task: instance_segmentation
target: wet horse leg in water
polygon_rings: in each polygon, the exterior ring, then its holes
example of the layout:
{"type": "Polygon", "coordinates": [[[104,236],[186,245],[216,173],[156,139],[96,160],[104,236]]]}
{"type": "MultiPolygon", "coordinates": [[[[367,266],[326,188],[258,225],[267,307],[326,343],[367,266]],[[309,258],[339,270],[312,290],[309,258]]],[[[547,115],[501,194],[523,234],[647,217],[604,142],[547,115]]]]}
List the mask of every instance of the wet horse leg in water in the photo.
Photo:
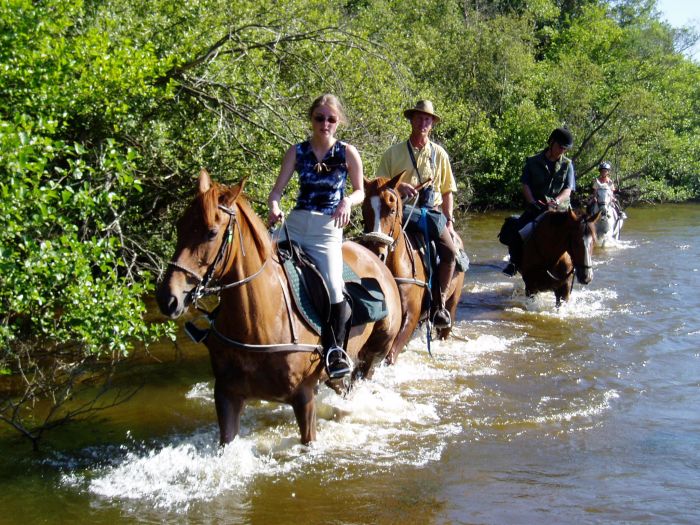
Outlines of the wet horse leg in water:
{"type": "Polygon", "coordinates": [[[214,388],[216,412],[220,430],[220,445],[224,445],[232,441],[239,432],[240,428],[240,418],[244,405],[245,401],[243,397],[230,395],[225,389],[224,382],[216,379],[214,388]]]}
{"type": "Polygon", "coordinates": [[[300,431],[302,444],[307,444],[312,441],[316,441],[316,418],[314,396],[315,398],[314,389],[311,385],[303,385],[292,400],[292,404],[295,415],[300,431]]]}

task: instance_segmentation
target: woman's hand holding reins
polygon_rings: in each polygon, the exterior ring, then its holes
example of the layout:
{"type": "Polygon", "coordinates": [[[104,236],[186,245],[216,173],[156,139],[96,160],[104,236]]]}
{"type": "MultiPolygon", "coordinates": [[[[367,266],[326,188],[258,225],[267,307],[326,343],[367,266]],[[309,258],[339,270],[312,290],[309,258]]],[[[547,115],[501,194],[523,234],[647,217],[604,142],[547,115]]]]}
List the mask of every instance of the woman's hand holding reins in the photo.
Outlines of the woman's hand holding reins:
{"type": "Polygon", "coordinates": [[[284,213],[275,201],[272,205],[268,215],[268,226],[271,227],[275,225],[276,223],[284,220],[284,213]]]}
{"type": "Polygon", "coordinates": [[[351,205],[348,197],[344,197],[340,202],[337,207],[332,217],[334,219],[334,223],[336,227],[341,228],[345,227],[349,223],[350,219],[351,205]]]}

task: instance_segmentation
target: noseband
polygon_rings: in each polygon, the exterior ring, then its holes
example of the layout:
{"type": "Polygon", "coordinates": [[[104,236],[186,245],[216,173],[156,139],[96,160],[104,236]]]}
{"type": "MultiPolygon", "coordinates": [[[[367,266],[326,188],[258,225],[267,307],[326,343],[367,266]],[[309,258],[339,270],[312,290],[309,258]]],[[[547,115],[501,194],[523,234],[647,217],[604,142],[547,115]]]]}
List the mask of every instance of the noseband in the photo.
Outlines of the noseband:
{"type": "MultiPolygon", "coordinates": [[[[223,268],[227,265],[230,254],[229,246],[233,239],[233,232],[237,223],[236,210],[219,204],[217,208],[225,212],[229,217],[227,227],[218,251],[213,261],[208,267],[204,275],[200,277],[197,272],[180,264],[175,261],[170,261],[168,265],[182,271],[197,280],[197,285],[191,290],[187,294],[190,301],[194,304],[200,298],[205,296],[219,294],[224,290],[239,286],[251,281],[261,273],[267,263],[267,258],[263,263],[259,270],[244,279],[223,285],[214,286],[210,286],[210,283],[214,277],[214,273],[219,263],[223,268]]],[[[239,225],[239,230],[240,244],[243,256],[245,256],[242,233],[239,225]]]]}
{"type": "MultiPolygon", "coordinates": [[[[592,268],[593,267],[584,263],[582,264],[574,264],[573,267],[565,276],[561,277],[554,275],[551,269],[546,269],[546,272],[549,277],[555,281],[562,282],[567,280],[575,270],[578,273],[592,268]]],[[[585,230],[588,226],[589,220],[586,216],[579,223],[582,234],[585,238],[585,230]]],[[[570,235],[568,242],[568,246],[567,250],[571,256],[573,262],[573,239],[570,235]]],[[[542,252],[537,246],[535,242],[535,247],[537,251],[543,259],[542,252]]]]}
{"type": "MultiPolygon", "coordinates": [[[[395,249],[400,237],[405,231],[406,224],[402,225],[399,235],[395,236],[394,234],[398,218],[398,213],[396,213],[388,235],[382,232],[372,232],[364,233],[361,238],[363,241],[372,242],[385,245],[389,247],[389,251],[391,252],[395,249]]],[[[398,195],[393,188],[386,188],[386,190],[397,197],[397,202],[401,203],[401,199],[398,198],[398,195]]]]}
{"type": "MultiPolygon", "coordinates": [[[[593,266],[585,264],[585,257],[583,264],[574,264],[574,268],[577,274],[584,271],[590,270],[593,266]]],[[[582,236],[585,239],[586,230],[590,221],[589,221],[588,217],[584,217],[580,223],[580,227],[582,236]]],[[[573,239],[571,239],[569,245],[570,243],[569,251],[571,255],[573,252],[572,245],[573,243],[573,239]]],[[[572,263],[573,261],[573,255],[572,257],[572,263]]]]}

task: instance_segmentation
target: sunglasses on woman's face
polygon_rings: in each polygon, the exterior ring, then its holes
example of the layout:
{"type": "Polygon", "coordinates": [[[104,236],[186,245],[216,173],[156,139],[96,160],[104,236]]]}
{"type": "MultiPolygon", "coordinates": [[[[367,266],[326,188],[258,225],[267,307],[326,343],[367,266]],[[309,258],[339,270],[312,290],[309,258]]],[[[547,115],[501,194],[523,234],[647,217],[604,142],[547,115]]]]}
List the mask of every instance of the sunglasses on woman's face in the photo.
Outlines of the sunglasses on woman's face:
{"type": "Polygon", "coordinates": [[[315,115],[314,120],[319,123],[323,123],[323,122],[327,121],[332,124],[337,123],[337,117],[333,116],[315,115]]]}

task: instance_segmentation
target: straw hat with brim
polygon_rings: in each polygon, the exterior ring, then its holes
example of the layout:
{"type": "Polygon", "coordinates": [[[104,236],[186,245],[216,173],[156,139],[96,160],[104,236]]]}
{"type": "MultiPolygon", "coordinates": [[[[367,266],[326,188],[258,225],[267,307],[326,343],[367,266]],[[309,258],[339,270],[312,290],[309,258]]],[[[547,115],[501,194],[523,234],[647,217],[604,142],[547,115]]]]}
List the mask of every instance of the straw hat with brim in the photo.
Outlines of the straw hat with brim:
{"type": "Polygon", "coordinates": [[[434,112],[433,103],[429,100],[421,100],[416,103],[415,107],[407,109],[403,112],[404,117],[410,120],[415,112],[424,113],[434,117],[436,123],[441,120],[439,116],[434,112]]]}

